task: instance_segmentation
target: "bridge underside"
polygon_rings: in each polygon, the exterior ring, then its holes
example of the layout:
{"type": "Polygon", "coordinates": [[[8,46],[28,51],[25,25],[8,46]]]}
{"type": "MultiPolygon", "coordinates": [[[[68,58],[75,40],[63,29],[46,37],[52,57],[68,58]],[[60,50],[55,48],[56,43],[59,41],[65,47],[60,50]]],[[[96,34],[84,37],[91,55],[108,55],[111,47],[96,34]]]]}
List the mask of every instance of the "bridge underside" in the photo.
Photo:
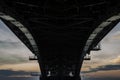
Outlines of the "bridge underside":
{"type": "Polygon", "coordinates": [[[60,0],[37,0],[33,1],[33,0],[29,1],[21,0],[11,0],[13,1],[7,0],[3,0],[5,1],[0,1],[0,10],[1,12],[11,16],[22,23],[29,31],[32,35],[33,37],[32,39],[28,39],[30,38],[25,36],[29,33],[24,33],[19,29],[22,29],[10,23],[16,22],[9,19],[9,20],[2,16],[2,18],[1,18],[9,27],[22,41],[34,54],[38,56],[38,60],[40,65],[42,76],[41,78],[45,80],[54,80],[52,79],[61,80],[67,80],[65,79],[72,80],[80,80],[79,73],[80,75],[80,71],[85,54],[89,53],[93,47],[91,46],[96,46],[99,41],[118,23],[119,19],[106,21],[109,18],[113,16],[118,14],[120,12],[119,7],[119,1],[107,0],[96,0],[98,1],[90,0],[60,0]],[[98,28],[98,32],[94,33],[93,33],[96,28],[104,21],[109,22],[109,25],[103,24],[101,28],[102,28],[101,32],[98,28]],[[86,43],[88,39],[93,42],[90,45],[86,43]],[[34,39],[37,45],[32,45],[32,41],[30,41],[34,39]],[[86,46],[90,46],[89,47],[85,49],[87,51],[84,51],[85,45],[86,46]],[[91,33],[95,38],[90,38],[91,33]],[[39,51],[39,54],[38,51],[33,47],[37,47],[39,51]],[[96,36],[93,35],[95,34],[96,36]]]}

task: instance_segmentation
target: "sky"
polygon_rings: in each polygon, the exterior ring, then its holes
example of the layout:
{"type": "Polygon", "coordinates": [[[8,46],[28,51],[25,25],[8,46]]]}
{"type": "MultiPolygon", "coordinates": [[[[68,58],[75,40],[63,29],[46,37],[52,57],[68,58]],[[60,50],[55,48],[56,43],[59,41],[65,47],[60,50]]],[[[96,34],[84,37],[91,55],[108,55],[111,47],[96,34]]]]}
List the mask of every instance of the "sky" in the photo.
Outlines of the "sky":
{"type": "Polygon", "coordinates": [[[35,72],[40,72],[39,66],[37,62],[38,61],[29,61],[29,56],[33,56],[33,55],[27,47],[13,34],[15,33],[12,33],[10,29],[0,20],[0,80],[38,80],[39,77],[33,76],[30,75],[35,72]]]}
{"type": "Polygon", "coordinates": [[[91,60],[89,61],[84,61],[84,63],[82,69],[82,78],[85,80],[120,80],[120,23],[119,23],[109,32],[111,33],[108,33],[100,43],[101,43],[101,49],[103,50],[97,51],[91,51],[91,60]]]}
{"type": "MultiPolygon", "coordinates": [[[[38,80],[39,77],[35,76],[31,76],[31,73],[38,72],[40,72],[39,66],[37,62],[38,61],[29,61],[29,56],[31,56],[33,55],[27,47],[17,38],[5,24],[1,21],[0,22],[0,80],[20,80],[38,80]]],[[[97,51],[92,51],[91,54],[91,60],[89,61],[84,61],[81,74],[83,80],[120,80],[120,23],[101,41],[101,49],[103,50],[97,51]]]]}

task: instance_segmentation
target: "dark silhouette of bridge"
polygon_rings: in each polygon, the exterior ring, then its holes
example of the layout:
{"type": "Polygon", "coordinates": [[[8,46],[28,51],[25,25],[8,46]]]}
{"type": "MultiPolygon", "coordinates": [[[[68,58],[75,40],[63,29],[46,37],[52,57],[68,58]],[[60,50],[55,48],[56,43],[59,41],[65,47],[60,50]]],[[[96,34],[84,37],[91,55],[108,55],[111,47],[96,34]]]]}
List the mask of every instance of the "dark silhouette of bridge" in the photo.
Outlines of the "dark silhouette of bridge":
{"type": "MultiPolygon", "coordinates": [[[[41,70],[41,77],[39,77],[43,80],[81,80],[79,74],[80,76],[80,70],[84,59],[89,60],[91,59],[89,57],[85,58],[83,58],[87,55],[89,55],[91,50],[99,50],[99,46],[97,46],[97,45],[106,34],[119,22],[120,18],[120,1],[118,0],[0,0],[0,17],[4,22],[17,36],[37,57],[41,70]]],[[[33,58],[30,59],[34,60],[33,58]]]]}

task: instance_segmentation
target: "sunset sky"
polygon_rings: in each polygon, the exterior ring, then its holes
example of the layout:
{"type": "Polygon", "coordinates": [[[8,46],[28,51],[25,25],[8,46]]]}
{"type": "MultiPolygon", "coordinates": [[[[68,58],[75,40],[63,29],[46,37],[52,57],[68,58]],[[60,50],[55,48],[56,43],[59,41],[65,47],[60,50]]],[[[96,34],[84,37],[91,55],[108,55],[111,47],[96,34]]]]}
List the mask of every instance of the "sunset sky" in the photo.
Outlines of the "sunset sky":
{"type": "Polygon", "coordinates": [[[106,36],[105,37],[101,42],[101,49],[103,50],[99,51],[96,52],[96,51],[91,52],[91,57],[93,58],[89,61],[84,61],[83,67],[82,70],[82,76],[84,80],[120,80],[120,23],[118,24],[117,24],[115,28],[106,36]]]}
{"type": "MultiPolygon", "coordinates": [[[[38,80],[38,77],[33,77],[29,75],[33,72],[38,72],[40,71],[39,68],[37,61],[29,61],[29,56],[30,56],[34,55],[29,51],[29,49],[25,47],[25,46],[8,28],[1,20],[0,23],[0,80],[16,80],[16,78],[19,80],[38,80]]],[[[81,72],[83,80],[120,80],[120,24],[118,24],[101,42],[101,46],[102,50],[100,51],[95,52],[91,52],[91,57],[92,57],[90,61],[84,61],[83,67],[82,68],[82,72],[81,72]]]]}
{"type": "Polygon", "coordinates": [[[17,80],[38,80],[38,77],[31,77],[31,73],[34,72],[38,72],[40,71],[39,68],[37,61],[29,61],[29,56],[33,56],[33,55],[27,47],[12,33],[4,23],[0,21],[0,80],[2,79],[3,80],[16,80],[17,77],[17,80]]]}

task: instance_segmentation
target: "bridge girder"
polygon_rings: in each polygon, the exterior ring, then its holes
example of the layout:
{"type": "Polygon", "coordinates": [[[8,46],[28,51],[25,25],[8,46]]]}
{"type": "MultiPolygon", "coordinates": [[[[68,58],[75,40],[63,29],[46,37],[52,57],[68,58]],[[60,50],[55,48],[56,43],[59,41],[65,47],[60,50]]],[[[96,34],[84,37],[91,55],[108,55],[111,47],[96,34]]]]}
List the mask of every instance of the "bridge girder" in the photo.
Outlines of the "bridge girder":
{"type": "Polygon", "coordinates": [[[71,74],[73,75],[73,79],[71,76],[71,79],[79,80],[80,69],[85,55],[91,51],[93,45],[97,45],[104,36],[119,22],[120,18],[120,11],[119,9],[120,5],[120,1],[106,0],[96,0],[98,1],[91,0],[87,0],[83,1],[79,0],[74,0],[70,1],[66,0],[43,0],[39,1],[39,0],[34,1],[16,0],[8,1],[10,0],[3,0],[5,1],[0,1],[1,6],[0,7],[0,17],[8,26],[21,40],[32,52],[38,56],[38,60],[40,64],[41,67],[42,77],[45,78],[49,77],[48,74],[52,74],[54,78],[58,77],[60,79],[58,80],[64,79],[71,74]]]}

